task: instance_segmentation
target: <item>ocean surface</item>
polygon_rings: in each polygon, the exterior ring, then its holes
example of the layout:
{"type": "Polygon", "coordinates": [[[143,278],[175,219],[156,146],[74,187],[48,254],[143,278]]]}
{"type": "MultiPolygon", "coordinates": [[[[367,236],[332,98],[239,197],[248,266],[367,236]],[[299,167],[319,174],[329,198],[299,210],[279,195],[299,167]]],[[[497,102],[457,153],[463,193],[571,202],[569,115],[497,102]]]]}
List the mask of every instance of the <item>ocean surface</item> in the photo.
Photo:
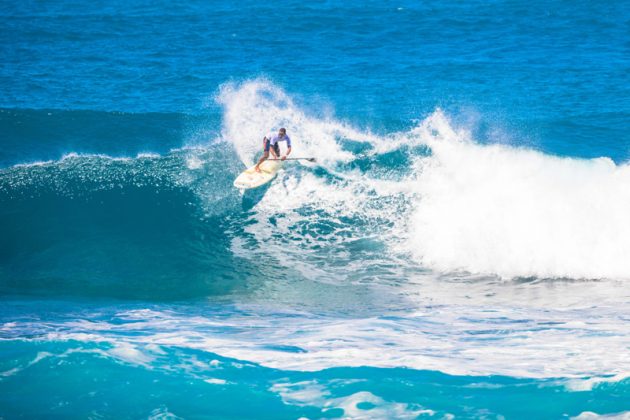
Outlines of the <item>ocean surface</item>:
{"type": "Polygon", "coordinates": [[[630,14],[627,1],[269,1],[56,1],[1,2],[0,10],[0,418],[404,419],[409,418],[565,419],[630,418],[630,14]],[[288,161],[273,183],[243,193],[232,186],[233,179],[260,155],[263,134],[286,126],[296,157],[315,157],[318,162],[288,161]]]}

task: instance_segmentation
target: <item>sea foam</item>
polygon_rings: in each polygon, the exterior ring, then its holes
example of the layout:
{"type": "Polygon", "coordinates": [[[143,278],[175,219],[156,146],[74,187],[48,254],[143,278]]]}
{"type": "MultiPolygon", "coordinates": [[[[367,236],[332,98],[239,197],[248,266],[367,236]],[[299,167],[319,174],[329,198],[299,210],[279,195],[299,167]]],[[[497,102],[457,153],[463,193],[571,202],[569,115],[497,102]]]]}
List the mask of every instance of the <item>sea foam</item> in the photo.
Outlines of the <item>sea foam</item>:
{"type": "MultiPolygon", "coordinates": [[[[274,215],[293,214],[304,223],[317,221],[304,215],[304,209],[319,209],[330,218],[349,217],[368,221],[391,253],[409,255],[418,265],[443,273],[462,272],[511,278],[520,277],[594,279],[630,279],[630,175],[630,165],[614,163],[610,158],[586,159],[554,156],[516,145],[477,142],[467,128],[455,125],[444,111],[437,109],[409,130],[380,135],[356,128],[331,116],[322,117],[308,113],[279,87],[265,80],[258,79],[238,84],[223,85],[216,99],[224,108],[222,136],[232,143],[242,162],[249,166],[260,149],[262,135],[271,127],[286,126],[294,141],[295,155],[314,156],[332,178],[286,171],[257,205],[258,225],[251,228],[264,236],[266,219],[274,215]],[[355,162],[375,160],[392,151],[400,151],[409,158],[410,165],[361,171],[347,168],[355,162]],[[343,144],[348,141],[365,145],[361,152],[349,151],[343,144]],[[379,229],[388,220],[393,224],[392,229],[379,229]]],[[[353,231],[352,240],[368,232],[353,231]]],[[[295,225],[288,222],[285,234],[295,225]]],[[[279,243],[277,249],[287,248],[279,243]]]]}

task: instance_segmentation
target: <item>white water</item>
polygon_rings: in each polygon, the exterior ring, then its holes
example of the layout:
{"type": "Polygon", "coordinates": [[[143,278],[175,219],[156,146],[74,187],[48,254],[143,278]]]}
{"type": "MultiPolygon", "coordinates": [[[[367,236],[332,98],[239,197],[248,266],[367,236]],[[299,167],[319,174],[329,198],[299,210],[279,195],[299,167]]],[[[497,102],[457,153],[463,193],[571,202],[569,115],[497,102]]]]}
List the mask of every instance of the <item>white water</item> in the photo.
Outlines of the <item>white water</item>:
{"type": "Polygon", "coordinates": [[[411,218],[411,246],[415,257],[425,265],[441,271],[465,270],[480,273],[495,273],[507,278],[516,276],[630,279],[630,165],[617,166],[608,158],[589,160],[554,157],[530,150],[497,145],[481,145],[453,134],[444,115],[436,114],[412,132],[421,139],[426,139],[434,155],[419,162],[418,167],[422,172],[416,184],[419,200],[411,218]]]}
{"type": "Polygon", "coordinates": [[[30,322],[26,320],[4,326],[3,331],[9,335],[31,334],[47,340],[74,340],[112,344],[107,356],[132,364],[147,365],[164,353],[162,347],[195,349],[279,369],[312,371],[335,367],[405,367],[438,371],[455,375],[500,375],[535,378],[566,378],[564,385],[572,390],[587,390],[603,382],[616,382],[628,377],[630,366],[626,350],[629,344],[623,319],[615,317],[610,309],[547,310],[518,307],[483,308],[473,306],[451,305],[442,307],[425,307],[404,315],[377,316],[356,319],[317,315],[301,311],[271,312],[260,306],[251,307],[241,306],[235,311],[212,313],[206,308],[190,314],[190,308],[182,310],[117,310],[112,322],[91,318],[90,314],[78,315],[86,318],[30,322]]]}
{"type": "MultiPolygon", "coordinates": [[[[221,89],[217,99],[225,107],[223,137],[232,142],[242,161],[249,165],[261,146],[261,136],[273,127],[286,126],[294,142],[295,155],[317,157],[320,164],[336,178],[330,180],[288,168],[271,187],[257,207],[259,223],[251,228],[253,234],[263,235],[269,230],[265,220],[274,215],[283,215],[288,222],[280,232],[288,235],[297,222],[317,222],[301,214],[305,208],[322,210],[329,218],[352,217],[370,220],[376,233],[392,253],[411,256],[420,265],[440,273],[464,272],[509,278],[520,277],[592,279],[630,279],[630,165],[617,165],[607,158],[589,160],[554,157],[532,150],[498,144],[482,145],[472,140],[465,129],[455,128],[443,111],[436,111],[411,130],[380,137],[354,128],[331,117],[323,119],[308,115],[281,89],[264,80],[254,80],[240,85],[228,84],[221,89]],[[416,156],[409,174],[392,178],[387,172],[405,171],[410,168],[387,168],[364,173],[339,169],[339,165],[358,159],[367,159],[399,148],[419,145],[429,145],[431,156],[416,156]],[[341,139],[369,144],[371,149],[358,156],[342,149],[341,139]],[[392,229],[380,229],[379,225],[389,220],[395,224],[392,229]]],[[[370,233],[346,226],[352,233],[351,237],[332,234],[312,241],[353,240],[370,233]]]]}

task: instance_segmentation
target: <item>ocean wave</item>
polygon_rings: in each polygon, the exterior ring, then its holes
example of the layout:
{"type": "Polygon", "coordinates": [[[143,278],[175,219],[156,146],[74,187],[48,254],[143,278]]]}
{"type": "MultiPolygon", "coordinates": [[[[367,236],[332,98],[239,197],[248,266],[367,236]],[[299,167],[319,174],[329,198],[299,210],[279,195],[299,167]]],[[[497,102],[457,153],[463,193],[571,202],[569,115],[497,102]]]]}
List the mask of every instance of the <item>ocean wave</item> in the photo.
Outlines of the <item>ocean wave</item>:
{"type": "Polygon", "coordinates": [[[215,99],[223,109],[222,127],[202,146],[194,134],[190,145],[163,153],[139,153],[134,157],[112,157],[105,154],[68,153],[58,160],[11,166],[0,171],[0,199],[2,203],[2,286],[4,290],[91,291],[119,296],[152,296],[151,290],[166,289],[158,295],[199,296],[216,294],[206,286],[224,277],[239,285],[257,275],[280,282],[288,278],[337,286],[418,283],[432,277],[507,279],[627,279],[630,275],[630,222],[626,216],[630,208],[630,166],[604,158],[588,160],[554,156],[501,143],[483,144],[474,140],[471,128],[457,125],[440,109],[407,130],[382,135],[356,128],[329,115],[317,115],[300,106],[292,97],[268,80],[258,79],[237,84],[229,83],[220,88],[215,99]],[[256,158],[264,132],[285,125],[295,142],[296,155],[318,158],[318,164],[289,163],[268,187],[242,194],[231,185],[235,176],[256,158]]]}

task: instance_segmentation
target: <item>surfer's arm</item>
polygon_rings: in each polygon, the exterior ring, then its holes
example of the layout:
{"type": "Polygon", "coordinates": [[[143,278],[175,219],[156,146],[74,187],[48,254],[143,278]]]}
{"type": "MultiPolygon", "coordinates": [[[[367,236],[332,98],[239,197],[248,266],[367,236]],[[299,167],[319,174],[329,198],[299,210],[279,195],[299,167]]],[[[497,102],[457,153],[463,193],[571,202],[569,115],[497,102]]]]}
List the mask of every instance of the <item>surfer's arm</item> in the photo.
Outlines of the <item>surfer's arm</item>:
{"type": "Polygon", "coordinates": [[[270,147],[270,150],[269,151],[274,159],[278,159],[280,156],[277,154],[276,153],[274,147],[270,147]]]}
{"type": "Polygon", "coordinates": [[[292,150],[291,146],[289,146],[288,145],[287,150],[286,154],[282,157],[282,160],[285,160],[290,154],[292,150]]]}
{"type": "Polygon", "coordinates": [[[287,146],[287,150],[286,154],[282,157],[282,160],[285,160],[290,154],[292,150],[291,143],[291,141],[290,137],[286,136],[287,146]]]}

